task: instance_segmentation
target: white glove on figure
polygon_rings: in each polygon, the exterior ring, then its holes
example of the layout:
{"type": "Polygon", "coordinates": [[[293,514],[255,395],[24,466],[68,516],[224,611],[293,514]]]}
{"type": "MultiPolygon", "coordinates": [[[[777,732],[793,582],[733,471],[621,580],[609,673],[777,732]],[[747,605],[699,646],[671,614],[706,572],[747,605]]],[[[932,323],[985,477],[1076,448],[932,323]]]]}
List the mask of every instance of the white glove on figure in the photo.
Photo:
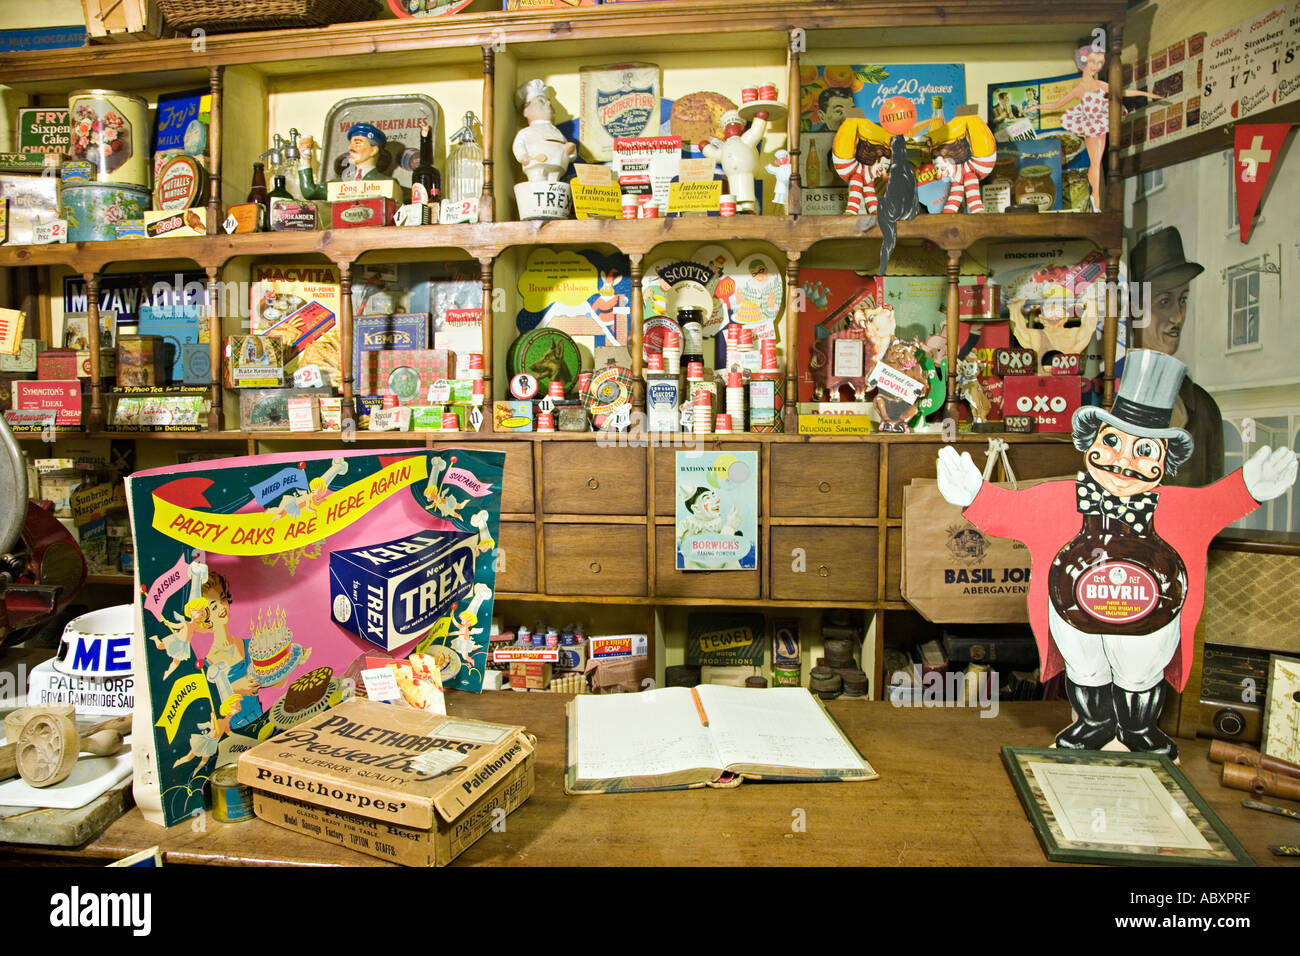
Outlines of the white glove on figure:
{"type": "Polygon", "coordinates": [[[1257,501],[1263,503],[1281,496],[1297,481],[1297,453],[1287,448],[1271,449],[1264,445],[1244,465],[1242,469],[1244,483],[1250,495],[1257,501]]]}
{"type": "Polygon", "coordinates": [[[941,448],[938,453],[937,466],[938,488],[941,494],[949,503],[961,508],[969,506],[975,499],[983,483],[983,476],[968,452],[959,455],[953,446],[948,445],[941,448]]]}

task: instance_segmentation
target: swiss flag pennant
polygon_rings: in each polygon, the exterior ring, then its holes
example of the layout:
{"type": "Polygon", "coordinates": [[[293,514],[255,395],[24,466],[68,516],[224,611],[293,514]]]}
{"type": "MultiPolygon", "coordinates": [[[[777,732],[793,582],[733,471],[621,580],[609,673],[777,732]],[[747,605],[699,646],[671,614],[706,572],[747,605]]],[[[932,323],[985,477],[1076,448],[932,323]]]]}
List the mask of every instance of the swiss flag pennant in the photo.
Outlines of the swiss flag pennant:
{"type": "Polygon", "coordinates": [[[1279,151],[1292,124],[1237,124],[1235,128],[1234,155],[1234,176],[1241,242],[1246,243],[1269,176],[1273,170],[1279,151]]]}

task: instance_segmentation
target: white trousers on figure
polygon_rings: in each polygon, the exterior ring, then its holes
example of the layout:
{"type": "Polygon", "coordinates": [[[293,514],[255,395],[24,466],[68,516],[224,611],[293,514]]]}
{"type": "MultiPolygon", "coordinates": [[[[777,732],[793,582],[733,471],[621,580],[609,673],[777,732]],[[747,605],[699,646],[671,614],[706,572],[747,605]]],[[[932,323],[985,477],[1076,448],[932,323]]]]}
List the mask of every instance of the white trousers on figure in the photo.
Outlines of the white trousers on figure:
{"type": "Polygon", "coordinates": [[[1147,690],[1159,684],[1180,640],[1180,616],[1175,616],[1168,624],[1149,634],[1137,636],[1092,634],[1082,631],[1065,621],[1049,602],[1049,626],[1051,635],[1064,660],[1067,679],[1080,686],[1095,687],[1113,683],[1123,690],[1137,692],[1147,690]]]}

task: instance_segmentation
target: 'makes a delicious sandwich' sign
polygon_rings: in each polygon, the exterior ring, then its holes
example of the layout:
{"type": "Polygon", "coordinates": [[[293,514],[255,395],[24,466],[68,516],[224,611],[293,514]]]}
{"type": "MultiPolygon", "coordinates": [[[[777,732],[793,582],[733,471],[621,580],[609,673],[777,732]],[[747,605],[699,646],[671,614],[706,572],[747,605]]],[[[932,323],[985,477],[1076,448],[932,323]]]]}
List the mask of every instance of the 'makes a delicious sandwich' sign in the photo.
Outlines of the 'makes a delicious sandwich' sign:
{"type": "Polygon", "coordinates": [[[214,770],[272,735],[307,720],[356,693],[358,677],[367,657],[427,652],[439,666],[444,685],[476,692],[482,689],[495,584],[496,544],[504,456],[494,452],[401,450],[267,455],[137,472],[126,484],[137,557],[135,660],[145,668],[137,710],[150,714],[151,739],[137,732],[135,797],[149,818],[170,826],[204,808],[204,785],[214,770]]]}

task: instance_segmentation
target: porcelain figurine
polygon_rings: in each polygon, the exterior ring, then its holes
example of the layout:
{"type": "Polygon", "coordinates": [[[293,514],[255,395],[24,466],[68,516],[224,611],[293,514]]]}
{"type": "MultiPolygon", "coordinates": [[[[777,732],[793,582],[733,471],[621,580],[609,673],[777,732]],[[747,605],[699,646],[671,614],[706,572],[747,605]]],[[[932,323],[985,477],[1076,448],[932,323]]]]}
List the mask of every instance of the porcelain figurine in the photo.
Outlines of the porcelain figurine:
{"type": "Polygon", "coordinates": [[[754,175],[759,166],[758,144],[766,133],[768,124],[766,111],[756,111],[754,121],[746,131],[738,111],[728,111],[722,118],[724,137],[723,143],[702,142],[698,144],[704,156],[721,164],[731,194],[735,200],[737,213],[756,213],[756,197],[754,187],[754,175]]]}

